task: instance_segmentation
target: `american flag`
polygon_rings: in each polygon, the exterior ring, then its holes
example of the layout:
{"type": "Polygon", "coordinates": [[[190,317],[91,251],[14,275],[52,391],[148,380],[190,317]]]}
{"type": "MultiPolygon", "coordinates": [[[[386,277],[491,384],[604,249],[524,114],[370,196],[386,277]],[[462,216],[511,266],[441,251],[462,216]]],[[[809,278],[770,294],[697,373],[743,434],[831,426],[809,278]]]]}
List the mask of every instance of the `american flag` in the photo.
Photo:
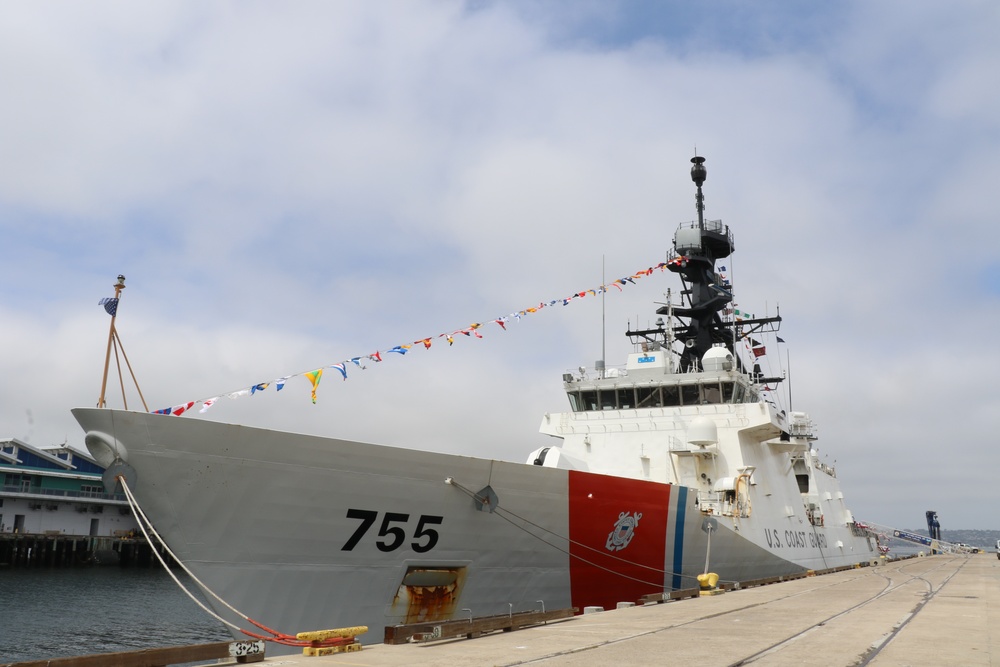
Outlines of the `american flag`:
{"type": "Polygon", "coordinates": [[[102,298],[98,304],[103,306],[107,313],[113,317],[115,316],[119,300],[117,297],[110,297],[106,298],[102,298]]]}

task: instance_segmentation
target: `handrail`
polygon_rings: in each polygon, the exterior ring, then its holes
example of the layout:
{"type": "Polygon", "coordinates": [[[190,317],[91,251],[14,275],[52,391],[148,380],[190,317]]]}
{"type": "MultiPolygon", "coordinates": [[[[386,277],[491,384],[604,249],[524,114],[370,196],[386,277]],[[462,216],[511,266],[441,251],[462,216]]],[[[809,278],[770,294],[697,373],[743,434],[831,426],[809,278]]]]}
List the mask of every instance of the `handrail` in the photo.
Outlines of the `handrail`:
{"type": "Polygon", "coordinates": [[[0,492],[8,494],[20,495],[24,497],[34,496],[55,497],[71,498],[93,500],[99,500],[123,502],[127,502],[124,494],[110,494],[99,492],[79,491],[63,489],[34,488],[26,490],[19,485],[4,485],[0,488],[0,492]]]}

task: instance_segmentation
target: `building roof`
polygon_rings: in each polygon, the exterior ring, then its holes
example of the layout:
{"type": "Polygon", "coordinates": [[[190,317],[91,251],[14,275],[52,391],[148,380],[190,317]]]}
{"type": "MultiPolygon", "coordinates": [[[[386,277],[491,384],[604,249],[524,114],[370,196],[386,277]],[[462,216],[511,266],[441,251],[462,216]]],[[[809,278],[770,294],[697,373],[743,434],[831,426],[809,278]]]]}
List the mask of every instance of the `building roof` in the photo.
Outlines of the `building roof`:
{"type": "Polygon", "coordinates": [[[65,445],[43,448],[36,447],[17,438],[1,438],[0,443],[0,468],[9,469],[8,466],[20,467],[43,471],[91,473],[101,474],[104,470],[92,457],[65,445]]]}

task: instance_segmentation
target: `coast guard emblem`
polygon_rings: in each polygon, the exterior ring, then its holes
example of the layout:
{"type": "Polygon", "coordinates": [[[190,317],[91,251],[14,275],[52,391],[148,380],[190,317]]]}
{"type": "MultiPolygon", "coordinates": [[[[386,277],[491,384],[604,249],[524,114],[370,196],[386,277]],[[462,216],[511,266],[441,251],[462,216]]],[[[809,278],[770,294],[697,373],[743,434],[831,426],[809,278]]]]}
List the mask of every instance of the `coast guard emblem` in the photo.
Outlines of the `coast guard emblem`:
{"type": "Polygon", "coordinates": [[[606,544],[606,548],[610,551],[622,550],[628,546],[634,535],[635,529],[643,514],[637,512],[632,515],[627,512],[621,512],[614,528],[608,536],[606,544]]]}

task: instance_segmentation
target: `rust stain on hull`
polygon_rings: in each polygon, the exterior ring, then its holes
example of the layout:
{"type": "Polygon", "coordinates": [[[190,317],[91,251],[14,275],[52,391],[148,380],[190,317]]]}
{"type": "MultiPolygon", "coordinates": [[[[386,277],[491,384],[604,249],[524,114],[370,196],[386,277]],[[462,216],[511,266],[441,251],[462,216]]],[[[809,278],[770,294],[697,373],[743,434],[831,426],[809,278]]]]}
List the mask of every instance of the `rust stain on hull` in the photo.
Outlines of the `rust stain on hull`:
{"type": "Polygon", "coordinates": [[[465,576],[465,567],[454,568],[409,568],[394,598],[392,606],[394,612],[405,614],[404,624],[449,620],[453,618],[465,576]]]}

